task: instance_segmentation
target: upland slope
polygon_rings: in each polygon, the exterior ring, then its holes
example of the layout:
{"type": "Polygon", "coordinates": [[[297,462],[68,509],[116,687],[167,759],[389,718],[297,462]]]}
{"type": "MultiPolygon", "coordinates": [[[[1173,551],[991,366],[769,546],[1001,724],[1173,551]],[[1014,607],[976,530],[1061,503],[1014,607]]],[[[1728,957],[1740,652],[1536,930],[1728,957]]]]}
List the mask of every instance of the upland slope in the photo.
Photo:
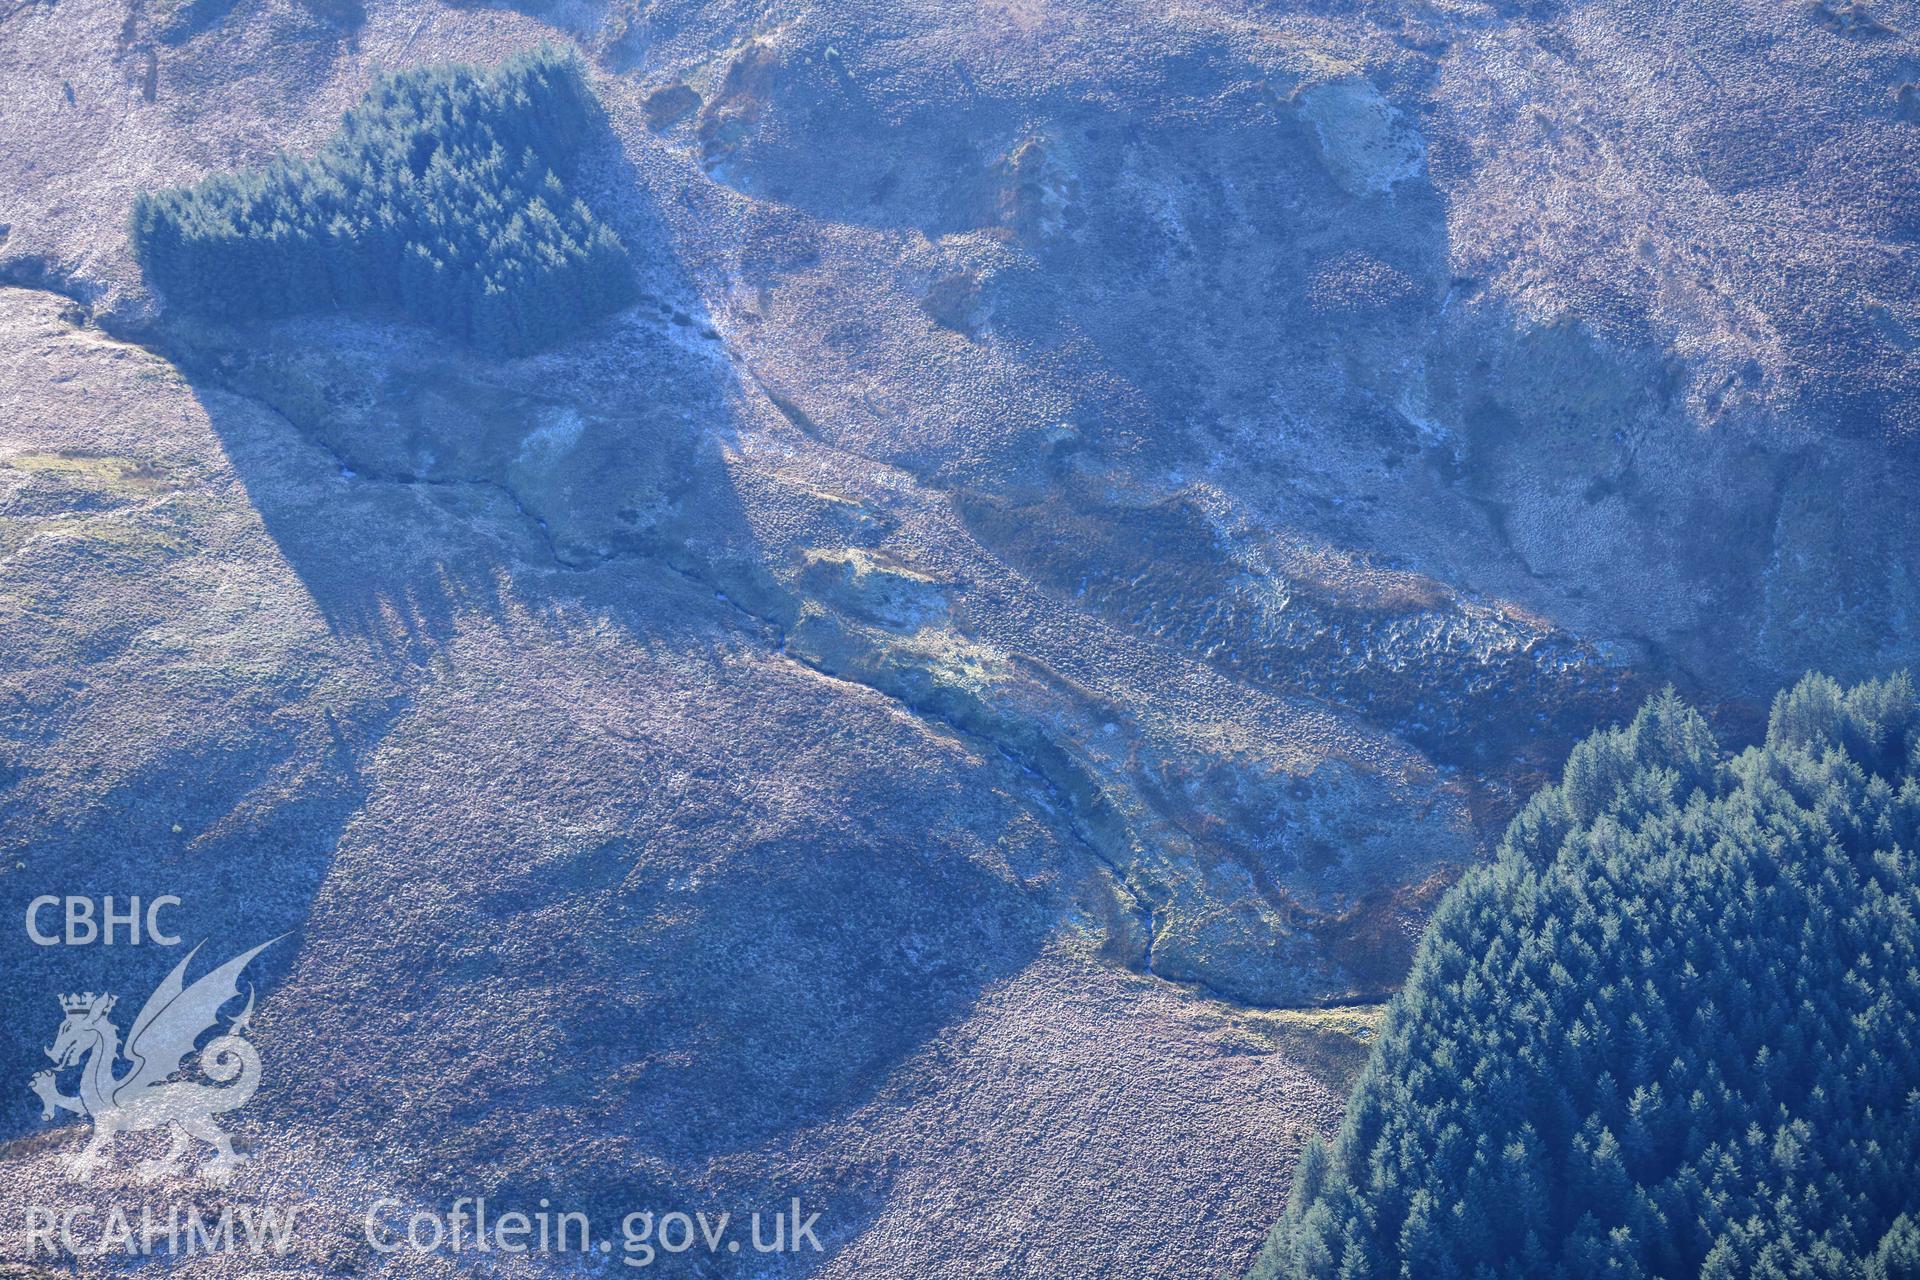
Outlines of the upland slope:
{"type": "MultiPolygon", "coordinates": [[[[39,893],[179,892],[192,936],[234,953],[281,932],[257,1025],[269,1085],[236,1128],[256,1152],[239,1192],[307,1197],[346,1216],[376,1193],[437,1205],[460,1193],[642,1208],[819,1201],[830,1249],[789,1269],[828,1276],[1218,1276],[1241,1269],[1283,1200],[1291,1151],[1334,1121],[1362,1019],[1280,1012],[1379,1001],[1401,978],[1426,910],[1568,743],[1671,680],[1739,732],[1760,696],[1813,663],[1846,679],[1913,660],[1917,166],[1920,13],[1892,4],[692,4],[458,7],[247,0],[41,0],[0,18],[0,551],[0,903],[11,920],[39,893]],[[381,67],[496,58],[550,36],[581,44],[613,127],[579,181],[642,261],[644,301],[549,355],[496,363],[376,318],[327,316],[241,331],[184,323],[146,293],[125,242],[134,193],[317,145],[381,67]]],[[[26,1083],[68,988],[144,994],[173,954],[36,949],[8,925],[0,949],[21,1005],[0,1069],[22,1086],[1,1119],[0,1198],[47,1186],[78,1130],[41,1134],[26,1083]]],[[[370,1263],[350,1232],[289,1264],[295,1275],[370,1263]]]]}

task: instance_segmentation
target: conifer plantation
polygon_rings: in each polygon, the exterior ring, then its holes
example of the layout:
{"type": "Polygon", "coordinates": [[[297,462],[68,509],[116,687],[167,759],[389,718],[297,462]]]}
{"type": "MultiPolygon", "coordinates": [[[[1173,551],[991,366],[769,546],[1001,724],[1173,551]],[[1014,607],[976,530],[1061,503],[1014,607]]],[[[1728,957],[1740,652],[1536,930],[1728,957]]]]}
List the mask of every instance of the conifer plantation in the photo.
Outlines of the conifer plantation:
{"type": "Polygon", "coordinates": [[[266,166],[139,197],[131,219],[135,252],[153,284],[170,302],[191,312],[231,320],[267,319],[327,308],[388,308],[493,353],[519,354],[540,348],[629,300],[633,289],[626,249],[568,186],[583,144],[603,120],[576,58],[545,46],[488,70],[465,66],[441,66],[385,77],[343,119],[340,131],[312,158],[281,157],[266,166]]]}
{"type": "Polygon", "coordinates": [[[1906,677],[1850,689],[1815,675],[1776,700],[1764,744],[1724,760],[1703,720],[1670,693],[1649,703],[1627,728],[1600,732],[1572,752],[1560,784],[1541,792],[1514,821],[1493,865],[1467,875],[1441,906],[1332,1147],[1310,1146],[1298,1169],[1291,1205],[1254,1272],[1257,1277],[1436,1280],[1591,1280],[1596,1277],[1865,1277],[1883,1280],[1920,1275],[1920,941],[1915,851],[1920,844],[1920,718],[1906,677]]]}

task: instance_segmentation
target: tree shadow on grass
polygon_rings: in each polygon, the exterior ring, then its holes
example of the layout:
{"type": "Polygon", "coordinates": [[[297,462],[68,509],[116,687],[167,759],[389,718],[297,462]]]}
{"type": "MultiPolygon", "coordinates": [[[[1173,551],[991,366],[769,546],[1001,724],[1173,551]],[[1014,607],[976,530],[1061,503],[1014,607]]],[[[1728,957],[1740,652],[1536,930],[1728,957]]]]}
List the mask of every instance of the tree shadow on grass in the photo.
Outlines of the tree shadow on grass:
{"type": "Polygon", "coordinates": [[[284,324],[253,343],[226,340],[189,360],[198,394],[262,521],[345,651],[417,695],[400,741],[388,741],[368,807],[335,852],[279,1011],[284,1074],[262,1094],[268,1120],[343,1135],[416,1188],[617,1209],[715,1193],[712,1162],[823,1124],[868,1099],[896,1065],[1039,950],[1048,918],[1026,889],[987,868],[978,842],[936,839],[896,802],[917,789],[990,788],[992,773],[943,746],[934,751],[875,695],[824,683],[778,655],[794,605],[774,583],[731,477],[726,449],[744,390],[670,267],[648,301],[557,352],[509,364],[480,361],[432,337],[338,317],[284,324]],[[844,735],[904,734],[932,776],[875,748],[861,764],[797,750],[824,726],[844,735]],[[767,816],[767,786],[849,806],[832,824],[796,815],[782,838],[759,835],[767,816]],[[656,713],[653,698],[687,669],[700,677],[683,696],[718,700],[656,713]],[[394,1097],[395,1081],[440,1079],[430,1097],[394,1097]],[[423,783],[463,765],[452,800],[423,783]]]}

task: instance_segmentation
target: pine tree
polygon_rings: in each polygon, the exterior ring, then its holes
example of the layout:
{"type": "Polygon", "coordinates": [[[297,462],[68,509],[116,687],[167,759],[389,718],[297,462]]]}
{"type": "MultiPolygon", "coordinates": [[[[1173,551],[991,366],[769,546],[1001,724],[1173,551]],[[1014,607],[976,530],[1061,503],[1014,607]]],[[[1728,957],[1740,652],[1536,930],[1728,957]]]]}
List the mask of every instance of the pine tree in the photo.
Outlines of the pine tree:
{"type": "Polygon", "coordinates": [[[182,310],[222,318],[269,318],[334,307],[386,307],[494,353],[520,354],[537,349],[631,301],[633,289],[627,252],[616,234],[565,187],[599,114],[577,59],[544,46],[487,72],[467,66],[440,66],[381,79],[342,120],[340,131],[311,159],[281,157],[262,169],[210,178],[196,187],[145,194],[136,200],[130,225],[135,252],[157,290],[182,310]]]}
{"type": "Polygon", "coordinates": [[[1691,1277],[1920,1276],[1920,1230],[1913,1226],[1920,1157],[1920,885],[1912,852],[1920,825],[1920,710],[1905,676],[1847,689],[1816,675],[1777,698],[1765,742],[1730,759],[1720,754],[1704,721],[1669,694],[1652,700],[1627,727],[1600,732],[1572,752],[1562,779],[1524,806],[1490,865],[1467,874],[1441,904],[1333,1145],[1305,1157],[1296,1194],[1255,1269],[1255,1276],[1691,1277]]]}

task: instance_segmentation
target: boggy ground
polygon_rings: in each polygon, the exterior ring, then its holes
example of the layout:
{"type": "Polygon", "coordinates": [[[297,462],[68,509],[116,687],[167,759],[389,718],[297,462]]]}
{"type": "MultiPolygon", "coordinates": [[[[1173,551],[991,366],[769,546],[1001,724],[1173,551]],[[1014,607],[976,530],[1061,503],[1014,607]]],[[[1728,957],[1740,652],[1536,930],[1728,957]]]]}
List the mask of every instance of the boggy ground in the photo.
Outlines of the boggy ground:
{"type": "MultiPolygon", "coordinates": [[[[0,906],[14,919],[39,892],[181,892],[190,935],[233,953],[280,932],[256,1025],[268,1086],[233,1127],[256,1154],[234,1195],[301,1202],[327,1222],[284,1268],[306,1276],[377,1265],[350,1219],[379,1194],[442,1208],[459,1194],[592,1208],[820,1208],[826,1254],[666,1261],[690,1274],[1185,1276],[1235,1273],[1279,1208],[1298,1142],[1335,1124],[1367,1015],[1398,981],[1427,908],[1573,737],[1673,680],[1739,730],[1773,686],[1811,662],[1848,677],[1912,658],[1912,422],[1912,39],[1864,9],[1696,5],[860,5],[498,8],[60,0],[0,17],[9,102],[0,138],[0,336],[0,906]],[[373,318],[321,317],[245,334],[171,318],[142,291],[122,234],[133,191],[316,143],[377,67],[496,56],[556,32],[586,47],[613,125],[589,185],[644,264],[646,301],[550,355],[495,365],[373,318]]],[[[177,958],[167,951],[41,950],[7,927],[0,944],[21,1010],[0,1056],[18,1105],[1,1113],[0,1197],[187,1198],[191,1183],[135,1184],[129,1158],[85,1193],[59,1181],[79,1129],[41,1132],[26,1084],[68,989],[116,990],[132,1006],[177,958]]],[[[400,1274],[462,1274],[461,1260],[405,1258],[400,1274]]],[[[0,1257],[24,1256],[11,1211],[0,1257]]]]}

